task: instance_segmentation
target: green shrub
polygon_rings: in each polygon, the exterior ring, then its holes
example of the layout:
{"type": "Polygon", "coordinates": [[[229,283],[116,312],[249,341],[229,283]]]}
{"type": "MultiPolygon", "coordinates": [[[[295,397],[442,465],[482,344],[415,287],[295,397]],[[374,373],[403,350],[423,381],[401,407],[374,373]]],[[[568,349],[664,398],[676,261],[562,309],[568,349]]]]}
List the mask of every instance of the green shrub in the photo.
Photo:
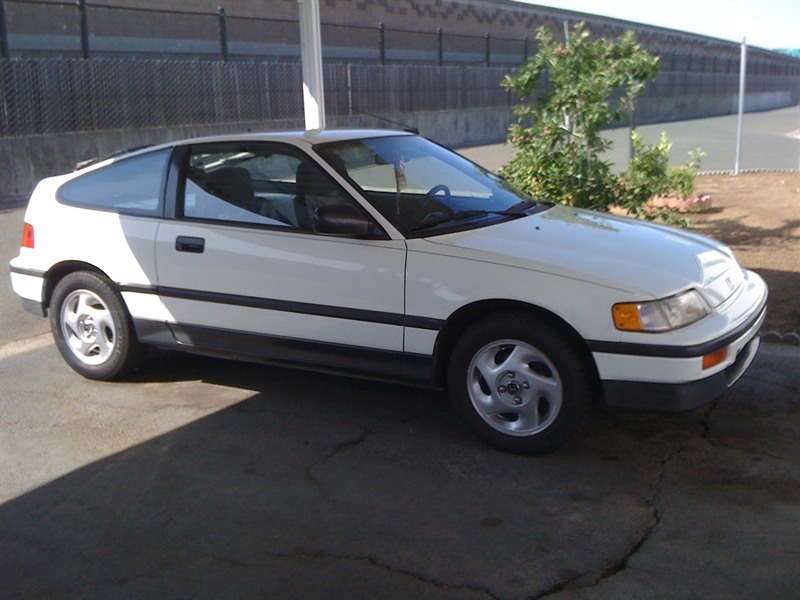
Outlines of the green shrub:
{"type": "Polygon", "coordinates": [[[514,75],[507,75],[502,83],[505,88],[517,94],[523,102],[513,110],[518,121],[510,127],[508,141],[515,149],[515,156],[500,172],[514,185],[537,197],[579,207],[606,211],[613,205],[622,206],[635,215],[649,216],[644,207],[650,197],[675,189],[682,194],[691,194],[699,153],[686,165],[673,169],[668,168],[670,144],[664,135],[659,144],[650,146],[643,143],[638,133],[634,132],[633,143],[636,154],[627,171],[618,176],[612,173],[611,165],[601,157],[612,143],[601,135],[602,129],[620,121],[635,108],[635,102],[648,80],[654,79],[658,71],[658,59],[641,48],[634,33],[629,31],[616,41],[601,38],[593,40],[582,22],[571,30],[567,42],[556,41],[548,29],[540,27],[536,36],[540,50],[514,75]],[[550,86],[542,93],[539,85],[544,76],[549,76],[550,86]]]}
{"type": "Polygon", "coordinates": [[[698,148],[689,152],[689,158],[685,164],[677,167],[671,167],[669,172],[670,190],[674,191],[682,198],[690,198],[694,192],[695,177],[700,165],[701,160],[706,154],[702,149],[698,148]]]}
{"type": "Polygon", "coordinates": [[[662,132],[659,143],[654,145],[646,145],[638,132],[632,131],[632,143],[634,150],[634,156],[630,161],[627,170],[619,176],[620,189],[617,204],[633,215],[650,219],[659,218],[666,221],[687,226],[689,221],[678,218],[674,211],[663,209],[654,211],[647,208],[646,202],[655,196],[676,196],[683,199],[690,198],[694,191],[694,181],[703,153],[699,148],[689,153],[689,160],[683,165],[676,167],[669,167],[669,155],[672,145],[668,140],[666,133],[662,132]]]}

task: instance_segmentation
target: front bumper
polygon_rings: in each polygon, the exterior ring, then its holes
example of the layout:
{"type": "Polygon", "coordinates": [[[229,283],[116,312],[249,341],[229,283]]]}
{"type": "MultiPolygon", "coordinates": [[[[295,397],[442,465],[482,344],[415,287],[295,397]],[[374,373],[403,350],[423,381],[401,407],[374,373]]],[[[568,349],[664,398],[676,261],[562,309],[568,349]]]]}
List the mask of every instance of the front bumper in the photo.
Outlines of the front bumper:
{"type": "Polygon", "coordinates": [[[636,344],[614,344],[615,354],[603,354],[609,345],[600,343],[593,348],[600,372],[606,407],[617,409],[657,411],[687,411],[706,405],[716,399],[737,381],[753,361],[760,343],[759,332],[766,316],[768,291],[764,282],[753,273],[749,273],[749,285],[746,293],[739,297],[737,312],[751,315],[737,327],[712,340],[684,346],[655,347],[636,344]],[[727,353],[726,359],[715,367],[704,368],[704,356],[724,349],[727,353]],[[610,365],[618,375],[614,376],[602,370],[610,365]]]}
{"type": "Polygon", "coordinates": [[[760,343],[760,337],[756,334],[739,351],[734,362],[722,371],[703,379],[682,383],[657,383],[630,381],[602,381],[605,404],[609,409],[672,412],[688,411],[707,405],[721,395],[739,379],[753,361],[760,343]]]}

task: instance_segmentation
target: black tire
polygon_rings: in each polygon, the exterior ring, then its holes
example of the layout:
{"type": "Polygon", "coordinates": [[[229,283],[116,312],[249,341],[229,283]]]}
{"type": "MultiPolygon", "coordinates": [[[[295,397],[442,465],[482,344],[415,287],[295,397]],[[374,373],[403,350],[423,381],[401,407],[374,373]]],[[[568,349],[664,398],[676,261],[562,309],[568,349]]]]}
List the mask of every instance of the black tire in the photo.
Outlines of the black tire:
{"type": "Polygon", "coordinates": [[[94,272],[80,271],[71,273],[59,281],[55,288],[51,299],[49,313],[51,328],[58,350],[72,369],[87,378],[97,380],[111,380],[125,375],[137,366],[146,349],[136,338],[131,318],[119,293],[108,279],[94,272]]]}
{"type": "Polygon", "coordinates": [[[540,454],[552,451],[565,443],[585,423],[592,394],[593,375],[586,356],[554,327],[529,315],[510,313],[488,317],[469,328],[457,342],[450,357],[448,375],[448,393],[455,410],[481,439],[500,450],[522,454],[540,454]]]}

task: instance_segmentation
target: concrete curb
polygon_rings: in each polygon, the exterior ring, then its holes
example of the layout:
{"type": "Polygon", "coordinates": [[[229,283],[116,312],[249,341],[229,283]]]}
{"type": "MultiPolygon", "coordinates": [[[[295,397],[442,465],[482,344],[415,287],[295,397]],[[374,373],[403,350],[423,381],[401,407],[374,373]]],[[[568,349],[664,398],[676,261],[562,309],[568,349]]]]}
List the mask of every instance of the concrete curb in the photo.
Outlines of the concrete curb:
{"type": "Polygon", "coordinates": [[[764,343],[777,344],[800,347],[800,334],[793,332],[782,334],[776,331],[761,332],[761,341],[764,343]]]}
{"type": "MultiPolygon", "coordinates": [[[[785,174],[797,173],[800,169],[771,169],[765,168],[763,169],[740,169],[739,174],[775,173],[787,173],[785,174]]],[[[710,171],[698,171],[696,175],[735,175],[735,170],[712,170],[710,171]]]]}

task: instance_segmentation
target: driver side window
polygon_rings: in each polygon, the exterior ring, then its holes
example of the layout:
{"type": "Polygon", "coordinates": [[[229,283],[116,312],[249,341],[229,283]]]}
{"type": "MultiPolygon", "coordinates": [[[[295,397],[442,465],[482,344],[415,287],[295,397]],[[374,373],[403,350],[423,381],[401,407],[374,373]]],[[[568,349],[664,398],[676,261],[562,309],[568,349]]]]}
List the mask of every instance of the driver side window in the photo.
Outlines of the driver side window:
{"type": "Polygon", "coordinates": [[[331,177],[318,165],[309,161],[299,163],[296,173],[295,184],[295,195],[293,203],[294,214],[299,228],[309,231],[314,231],[314,219],[317,209],[324,206],[345,205],[355,205],[352,201],[331,177]]]}
{"type": "Polygon", "coordinates": [[[238,144],[224,143],[191,147],[185,172],[182,212],[183,218],[256,226],[315,232],[315,211],[322,206],[349,205],[361,210],[335,180],[318,165],[293,148],[280,144],[238,144]]]}

